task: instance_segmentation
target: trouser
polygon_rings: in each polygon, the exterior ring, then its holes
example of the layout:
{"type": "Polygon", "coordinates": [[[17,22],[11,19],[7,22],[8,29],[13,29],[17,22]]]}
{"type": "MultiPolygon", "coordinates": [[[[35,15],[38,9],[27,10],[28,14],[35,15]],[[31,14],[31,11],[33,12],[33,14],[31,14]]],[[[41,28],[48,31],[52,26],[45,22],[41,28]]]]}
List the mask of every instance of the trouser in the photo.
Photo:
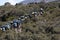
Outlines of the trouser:
{"type": "Polygon", "coordinates": [[[18,28],[18,32],[21,32],[21,23],[18,28]]]}
{"type": "Polygon", "coordinates": [[[22,29],[21,28],[19,29],[15,28],[15,32],[17,33],[21,32],[22,29]]]}
{"type": "Polygon", "coordinates": [[[17,33],[21,32],[22,28],[21,30],[21,24],[16,28],[15,29],[16,34],[17,33]]]}

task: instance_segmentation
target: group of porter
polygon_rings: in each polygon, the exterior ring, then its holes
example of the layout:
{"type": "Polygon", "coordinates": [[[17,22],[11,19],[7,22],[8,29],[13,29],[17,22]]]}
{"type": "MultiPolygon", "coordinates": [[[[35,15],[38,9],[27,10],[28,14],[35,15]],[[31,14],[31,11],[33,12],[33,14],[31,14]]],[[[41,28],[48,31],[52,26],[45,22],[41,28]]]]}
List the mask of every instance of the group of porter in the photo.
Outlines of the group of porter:
{"type": "MultiPolygon", "coordinates": [[[[9,30],[13,28],[17,30],[19,29],[21,29],[21,24],[28,18],[32,18],[32,14],[33,16],[42,15],[43,13],[43,8],[40,8],[40,13],[36,12],[32,12],[31,14],[28,14],[20,16],[18,19],[14,19],[13,21],[7,22],[4,26],[3,24],[0,28],[1,31],[6,32],[4,31],[9,30]]],[[[19,31],[20,31],[21,30],[19,30],[19,31]]]]}

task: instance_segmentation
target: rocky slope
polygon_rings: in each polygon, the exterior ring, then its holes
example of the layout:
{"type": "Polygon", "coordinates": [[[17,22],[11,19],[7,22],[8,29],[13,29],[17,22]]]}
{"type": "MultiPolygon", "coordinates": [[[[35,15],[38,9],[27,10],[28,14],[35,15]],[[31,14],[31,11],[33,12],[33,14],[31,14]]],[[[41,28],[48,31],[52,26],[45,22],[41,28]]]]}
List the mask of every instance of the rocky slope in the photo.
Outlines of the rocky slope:
{"type": "MultiPolygon", "coordinates": [[[[11,30],[8,30],[6,32],[3,32],[0,30],[0,40],[60,40],[60,3],[57,3],[57,2],[51,2],[51,3],[43,4],[42,2],[41,4],[29,4],[29,5],[23,6],[23,5],[17,5],[17,6],[2,6],[0,7],[0,10],[2,10],[3,12],[1,12],[1,15],[3,13],[4,14],[6,13],[5,17],[2,17],[6,19],[3,19],[3,21],[2,22],[6,20],[6,21],[13,20],[14,18],[18,18],[21,15],[29,14],[32,13],[33,11],[40,12],[40,9],[42,7],[44,8],[44,12],[43,15],[37,16],[36,18],[34,17],[32,19],[29,19],[29,18],[22,24],[22,32],[21,33],[15,33],[14,29],[11,30]],[[54,4],[56,4],[54,5],[54,4]],[[56,6],[56,5],[58,5],[56,6]],[[7,19],[9,19],[7,20],[7,19]],[[4,10],[4,11],[3,10],[4,10]]],[[[0,23],[1,24],[1,23],[0,23]]],[[[2,23],[3,24],[3,23],[2,23]]]]}

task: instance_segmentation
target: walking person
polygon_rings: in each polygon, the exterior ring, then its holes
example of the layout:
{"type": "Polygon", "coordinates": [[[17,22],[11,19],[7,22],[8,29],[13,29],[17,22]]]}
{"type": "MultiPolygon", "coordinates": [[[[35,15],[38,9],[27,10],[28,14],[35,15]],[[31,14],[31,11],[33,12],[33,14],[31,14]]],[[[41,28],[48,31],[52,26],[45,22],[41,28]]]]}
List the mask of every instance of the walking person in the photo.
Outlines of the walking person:
{"type": "Polygon", "coordinates": [[[40,8],[40,15],[44,14],[43,13],[43,8],[40,8]]]}
{"type": "Polygon", "coordinates": [[[17,29],[18,27],[18,25],[17,20],[13,20],[13,27],[16,33],[18,33],[17,29]]]}

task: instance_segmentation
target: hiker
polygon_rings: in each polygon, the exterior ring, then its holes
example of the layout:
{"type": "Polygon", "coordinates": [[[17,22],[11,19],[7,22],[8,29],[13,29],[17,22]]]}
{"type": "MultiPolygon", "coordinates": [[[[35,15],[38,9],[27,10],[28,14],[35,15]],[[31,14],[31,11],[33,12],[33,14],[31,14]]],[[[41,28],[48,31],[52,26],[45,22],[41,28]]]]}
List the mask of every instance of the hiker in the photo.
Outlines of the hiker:
{"type": "Polygon", "coordinates": [[[21,23],[24,21],[20,18],[18,18],[18,22],[21,23]]]}
{"type": "Polygon", "coordinates": [[[18,32],[17,27],[18,29],[18,25],[17,21],[19,21],[15,19],[14,21],[13,19],[13,27],[16,33],[18,32]]]}
{"type": "Polygon", "coordinates": [[[34,16],[37,16],[37,12],[34,12],[34,16]]]}
{"type": "Polygon", "coordinates": [[[20,17],[23,22],[25,20],[24,16],[22,16],[20,17]]]}
{"type": "Polygon", "coordinates": [[[43,8],[40,8],[40,15],[44,14],[43,13],[43,8]]]}
{"type": "Polygon", "coordinates": [[[19,31],[17,30],[20,30],[21,26],[22,20],[18,19],[19,20],[14,20],[13,23],[15,30],[18,34],[19,31]]]}
{"type": "Polygon", "coordinates": [[[13,21],[13,23],[15,23],[18,29],[19,27],[19,25],[22,24],[23,21],[19,18],[19,19],[13,21]]]}
{"type": "Polygon", "coordinates": [[[34,16],[38,16],[38,13],[37,12],[33,13],[36,15],[34,16]]]}
{"type": "Polygon", "coordinates": [[[9,24],[6,24],[7,29],[10,29],[11,27],[12,26],[8,23],[9,24]]]}
{"type": "Polygon", "coordinates": [[[25,15],[25,19],[29,18],[28,17],[28,15],[25,15]]]}
{"type": "Polygon", "coordinates": [[[22,20],[18,19],[18,32],[21,32],[22,28],[21,29],[22,25],[22,20]]]}
{"type": "Polygon", "coordinates": [[[13,27],[16,28],[18,27],[18,23],[16,22],[19,20],[13,20],[13,27]]]}
{"type": "Polygon", "coordinates": [[[36,12],[32,12],[32,16],[34,17],[37,17],[38,15],[38,13],[36,12]]]}
{"type": "Polygon", "coordinates": [[[5,25],[1,27],[1,29],[4,33],[6,30],[6,26],[5,25]]]}
{"type": "Polygon", "coordinates": [[[13,21],[9,21],[10,25],[10,29],[14,28],[13,27],[13,21]]]}
{"type": "MultiPolygon", "coordinates": [[[[19,18],[17,24],[18,22],[18,26],[19,26],[22,24],[22,20],[20,19],[19,18]]],[[[17,27],[19,28],[21,27],[17,27]]]]}
{"type": "Polygon", "coordinates": [[[6,31],[4,26],[3,28],[2,26],[2,31],[6,32],[4,31],[6,31]]]}

